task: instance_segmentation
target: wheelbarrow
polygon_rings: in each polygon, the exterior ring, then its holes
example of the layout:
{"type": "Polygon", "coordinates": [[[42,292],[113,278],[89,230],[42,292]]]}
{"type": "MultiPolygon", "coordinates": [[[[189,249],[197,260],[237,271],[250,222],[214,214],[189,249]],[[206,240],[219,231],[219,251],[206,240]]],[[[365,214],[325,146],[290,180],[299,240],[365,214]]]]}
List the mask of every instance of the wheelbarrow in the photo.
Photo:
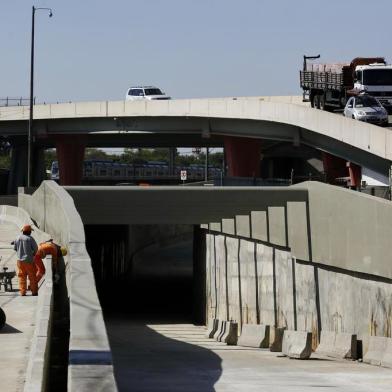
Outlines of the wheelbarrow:
{"type": "Polygon", "coordinates": [[[3,271],[1,272],[0,273],[0,290],[2,285],[4,287],[4,291],[12,291],[12,279],[15,277],[16,273],[17,272],[13,271],[8,272],[8,268],[7,267],[3,267],[3,271]]]}

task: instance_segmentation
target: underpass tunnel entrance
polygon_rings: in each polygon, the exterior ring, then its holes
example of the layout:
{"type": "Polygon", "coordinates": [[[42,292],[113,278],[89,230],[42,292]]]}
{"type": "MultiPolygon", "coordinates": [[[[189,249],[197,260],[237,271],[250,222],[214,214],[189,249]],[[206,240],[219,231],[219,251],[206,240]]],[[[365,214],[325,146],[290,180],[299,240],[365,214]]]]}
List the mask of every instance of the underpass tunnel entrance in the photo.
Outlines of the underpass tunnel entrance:
{"type": "MultiPolygon", "coordinates": [[[[204,276],[194,276],[194,236],[194,227],[190,225],[85,225],[87,249],[91,259],[99,297],[105,315],[112,313],[128,314],[128,316],[142,319],[179,320],[190,322],[194,320],[195,308],[199,314],[203,314],[203,291],[199,286],[205,287],[204,276]]],[[[196,316],[196,321],[200,322],[200,316],[196,316]]]]}

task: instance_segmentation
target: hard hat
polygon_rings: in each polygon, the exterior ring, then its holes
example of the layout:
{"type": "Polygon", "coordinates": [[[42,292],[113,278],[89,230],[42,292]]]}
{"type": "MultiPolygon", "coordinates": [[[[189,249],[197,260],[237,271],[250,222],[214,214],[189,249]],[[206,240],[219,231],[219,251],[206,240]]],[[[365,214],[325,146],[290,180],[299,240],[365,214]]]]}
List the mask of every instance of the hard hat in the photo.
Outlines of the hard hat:
{"type": "Polygon", "coordinates": [[[61,247],[60,249],[62,256],[68,255],[67,254],[67,249],[65,247],[61,247]]]}
{"type": "Polygon", "coordinates": [[[30,232],[34,230],[32,228],[31,225],[27,224],[26,224],[22,227],[21,231],[24,233],[32,233],[30,232]]]}

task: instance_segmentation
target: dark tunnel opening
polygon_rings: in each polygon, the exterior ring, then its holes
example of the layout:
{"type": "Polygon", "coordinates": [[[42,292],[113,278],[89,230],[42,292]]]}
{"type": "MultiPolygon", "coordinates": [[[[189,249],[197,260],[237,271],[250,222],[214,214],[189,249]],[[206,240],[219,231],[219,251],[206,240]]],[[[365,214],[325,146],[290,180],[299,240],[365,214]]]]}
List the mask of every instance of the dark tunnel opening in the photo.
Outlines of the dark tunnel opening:
{"type": "Polygon", "coordinates": [[[85,226],[87,250],[91,258],[98,293],[101,303],[113,359],[114,374],[119,391],[170,391],[177,392],[190,391],[211,392],[215,391],[214,385],[220,377],[222,372],[221,358],[207,347],[199,343],[206,339],[204,328],[193,324],[204,324],[205,312],[205,243],[200,229],[189,225],[142,225],[136,226],[118,225],[102,226],[85,226]]]}
{"type": "Polygon", "coordinates": [[[193,227],[183,225],[179,227],[164,225],[85,225],[87,251],[91,258],[98,293],[102,308],[106,317],[112,314],[126,314],[136,319],[146,320],[175,321],[193,322],[194,316],[195,302],[201,302],[194,293],[193,256],[193,227]]]}

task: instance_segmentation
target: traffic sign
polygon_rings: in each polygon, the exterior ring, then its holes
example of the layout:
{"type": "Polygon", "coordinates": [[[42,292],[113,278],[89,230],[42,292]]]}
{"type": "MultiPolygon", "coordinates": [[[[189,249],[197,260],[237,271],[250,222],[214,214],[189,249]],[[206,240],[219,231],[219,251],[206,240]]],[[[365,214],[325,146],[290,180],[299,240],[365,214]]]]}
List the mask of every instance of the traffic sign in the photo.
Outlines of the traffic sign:
{"type": "Polygon", "coordinates": [[[187,179],[187,171],[185,170],[181,170],[180,172],[180,176],[182,181],[186,181],[187,179]]]}

